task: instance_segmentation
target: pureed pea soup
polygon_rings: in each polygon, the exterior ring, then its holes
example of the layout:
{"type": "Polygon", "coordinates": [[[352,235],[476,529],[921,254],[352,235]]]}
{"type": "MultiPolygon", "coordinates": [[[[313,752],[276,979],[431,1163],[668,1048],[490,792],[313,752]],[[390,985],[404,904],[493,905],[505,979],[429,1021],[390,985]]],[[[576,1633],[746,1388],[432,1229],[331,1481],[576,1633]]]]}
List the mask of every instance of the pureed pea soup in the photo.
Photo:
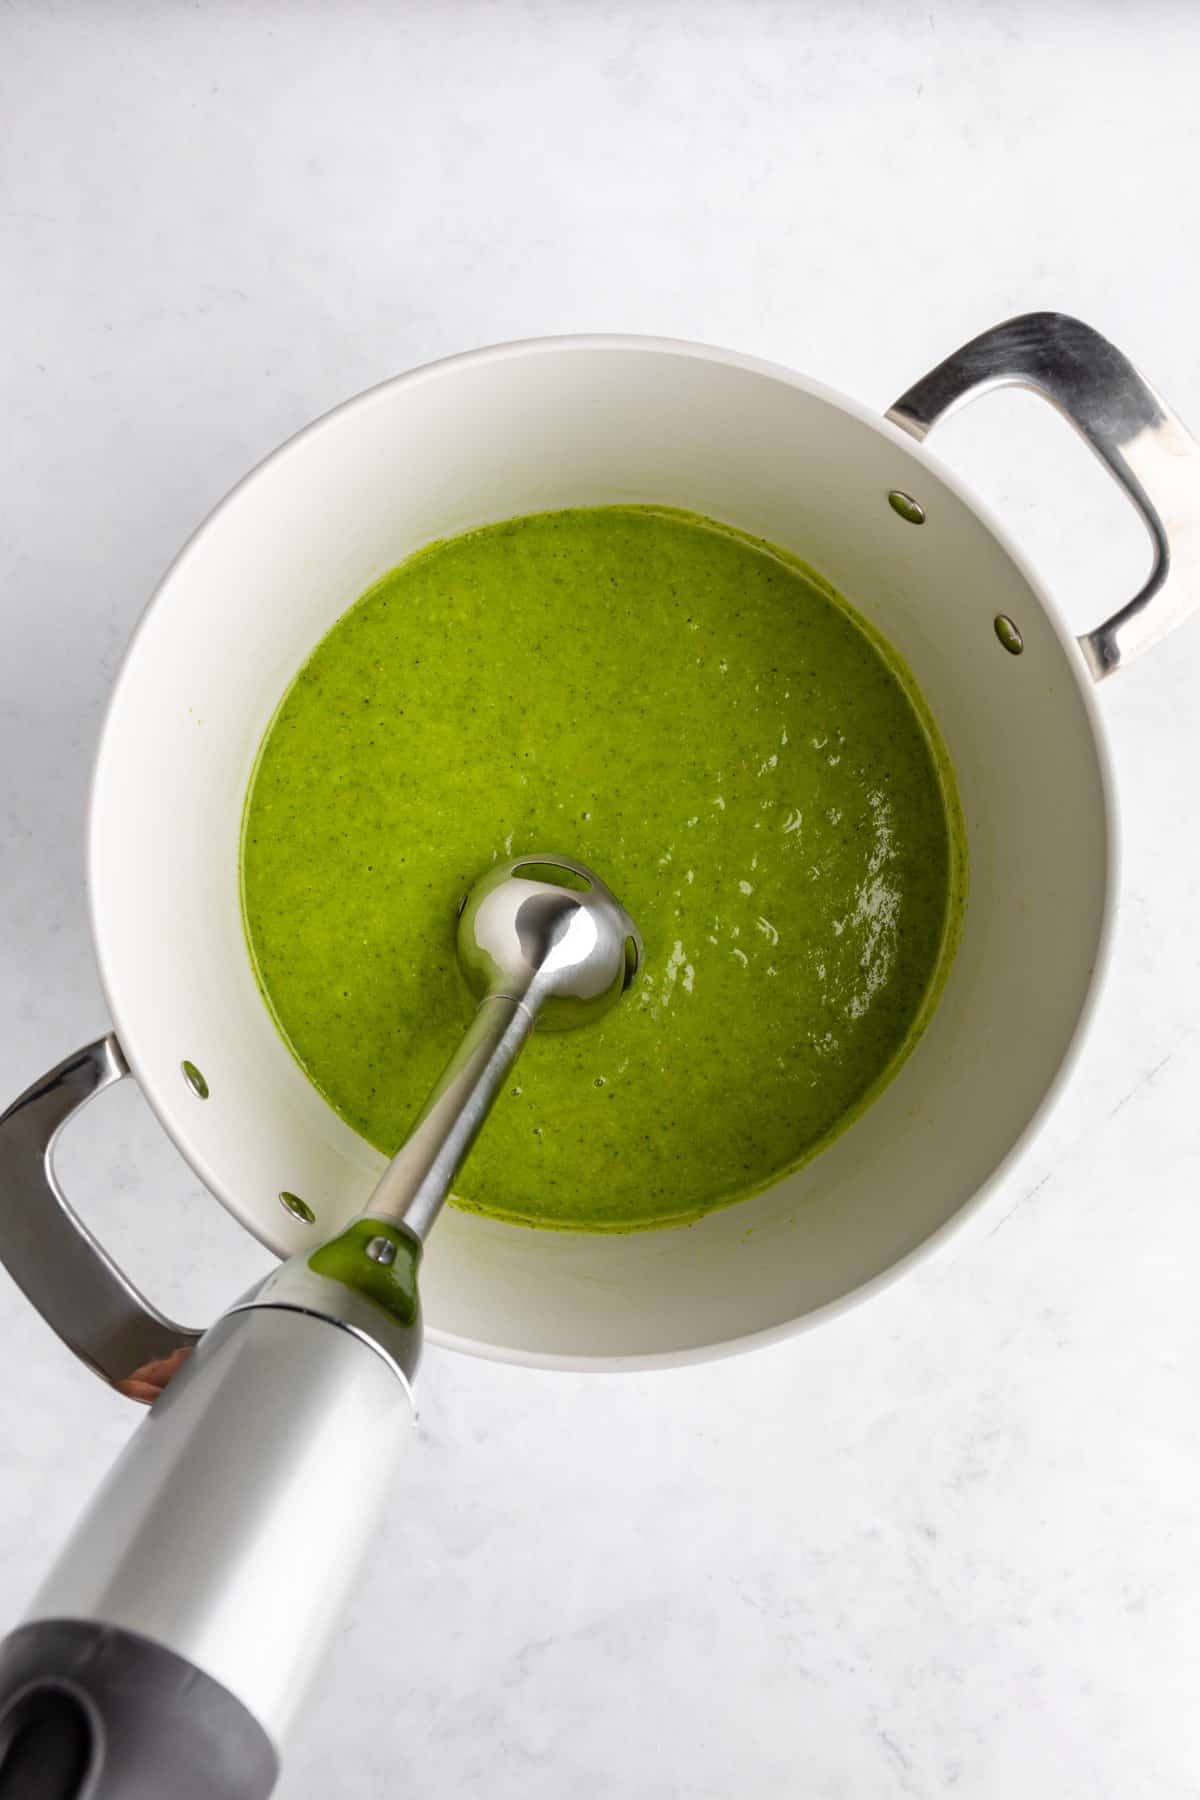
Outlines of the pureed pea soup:
{"type": "Polygon", "coordinates": [[[570,1033],[534,1035],[458,1181],[458,1205],[525,1224],[610,1232],[682,1223],[750,1194],[811,1157],[864,1109],[894,1075],[930,1017],[956,948],[967,883],[964,837],[951,765],[930,715],[903,662],[819,576],[787,554],[706,519],[669,509],[617,506],[520,517],[429,546],[382,579],[337,622],[289,687],[264,739],[247,798],[241,858],[245,926],[259,982],[280,1030],[309,1078],[350,1125],[386,1154],[398,1149],[474,1006],[455,960],[456,907],[464,891],[495,860],[560,851],[594,866],[640,924],[647,960],[632,992],[600,1022],[570,1033]]]}

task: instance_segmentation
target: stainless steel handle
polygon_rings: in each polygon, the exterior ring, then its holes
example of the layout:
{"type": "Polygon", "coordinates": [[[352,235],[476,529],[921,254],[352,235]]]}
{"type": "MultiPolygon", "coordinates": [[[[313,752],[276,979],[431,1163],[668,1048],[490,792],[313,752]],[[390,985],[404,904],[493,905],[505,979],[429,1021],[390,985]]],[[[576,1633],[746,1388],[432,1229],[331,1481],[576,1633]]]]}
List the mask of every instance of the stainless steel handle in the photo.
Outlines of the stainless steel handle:
{"type": "Polygon", "coordinates": [[[0,1118],[0,1262],[57,1335],[96,1373],[118,1387],[148,1365],[198,1341],[201,1332],[179,1326],[159,1312],[124,1275],[71,1208],[56,1181],[52,1156],[58,1135],[71,1116],[94,1095],[129,1073],[117,1039],[111,1033],[72,1055],[28,1088],[0,1118]]]}
{"type": "Polygon", "coordinates": [[[1121,484],[1147,526],[1153,546],[1153,565],[1147,581],[1133,599],[1078,642],[1095,680],[1102,680],[1182,623],[1200,604],[1200,446],[1135,366],[1097,331],[1068,315],[1047,312],[1021,315],[985,332],[952,354],[909,389],[888,409],[887,418],[919,440],[959,406],[998,386],[1019,386],[1035,391],[1056,407],[1121,484]]]}

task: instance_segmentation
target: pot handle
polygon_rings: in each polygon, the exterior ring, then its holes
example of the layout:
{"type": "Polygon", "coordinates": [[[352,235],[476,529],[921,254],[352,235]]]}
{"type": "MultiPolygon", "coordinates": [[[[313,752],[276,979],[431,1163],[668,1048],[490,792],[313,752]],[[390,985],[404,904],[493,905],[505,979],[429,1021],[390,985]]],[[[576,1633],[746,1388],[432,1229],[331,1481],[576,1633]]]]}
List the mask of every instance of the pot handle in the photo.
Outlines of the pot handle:
{"type": "Polygon", "coordinates": [[[130,1073],[117,1038],[109,1033],[71,1056],[29,1087],[0,1117],[0,1263],[65,1344],[96,1373],[121,1390],[149,1365],[197,1342],[202,1333],[177,1325],[159,1312],[124,1275],[71,1208],[56,1181],[52,1160],[56,1141],[66,1123],[91,1097],[130,1073]]]}
{"type": "Polygon", "coordinates": [[[1145,522],[1153,545],[1153,567],[1143,587],[1126,605],[1078,641],[1095,681],[1105,678],[1179,625],[1200,605],[1200,446],[1157,392],[1126,357],[1093,328],[1068,315],[1043,311],[1019,316],[986,331],[956,351],[905,392],[887,412],[887,418],[919,441],[939,422],[964,403],[998,386],[1021,386],[1039,394],[1057,408],[1119,482],[1145,522]]]}

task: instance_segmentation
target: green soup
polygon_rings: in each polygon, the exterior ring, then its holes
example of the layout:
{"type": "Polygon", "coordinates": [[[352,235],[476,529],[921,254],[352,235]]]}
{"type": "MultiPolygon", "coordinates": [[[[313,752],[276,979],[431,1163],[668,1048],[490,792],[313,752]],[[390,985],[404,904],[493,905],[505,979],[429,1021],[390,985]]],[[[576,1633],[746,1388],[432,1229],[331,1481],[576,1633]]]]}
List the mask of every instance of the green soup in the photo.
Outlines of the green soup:
{"type": "Polygon", "coordinates": [[[245,808],[241,880],[247,934],[262,990],[284,1037],[312,1082],[353,1128],[386,1154],[398,1148],[473,1010],[455,959],[456,905],[475,877],[500,858],[558,850],[594,865],[639,923],[647,955],[635,987],[603,1021],[570,1033],[534,1035],[459,1179],[458,1205],[531,1225],[610,1231],[683,1223],[752,1193],[809,1158],[857,1116],[896,1072],[930,1016],[954,951],[965,895],[964,840],[951,767],[930,715],[902,661],[820,577],[785,553],[693,514],[624,505],[511,519],[426,548],[373,586],[317,647],[283,698],[260,751],[245,808]]]}

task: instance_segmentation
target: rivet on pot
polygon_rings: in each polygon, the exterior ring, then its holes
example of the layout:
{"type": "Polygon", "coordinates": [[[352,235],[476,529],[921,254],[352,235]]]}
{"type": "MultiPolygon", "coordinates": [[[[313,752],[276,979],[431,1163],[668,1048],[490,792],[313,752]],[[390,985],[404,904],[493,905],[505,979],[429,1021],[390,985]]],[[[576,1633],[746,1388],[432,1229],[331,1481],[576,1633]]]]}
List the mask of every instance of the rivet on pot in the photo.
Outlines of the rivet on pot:
{"type": "Polygon", "coordinates": [[[181,1071],[187,1084],[198,1098],[205,1100],[209,1097],[209,1088],[206,1079],[194,1063],[186,1059],[181,1062],[181,1071]]]}
{"type": "Polygon", "coordinates": [[[924,524],[926,515],[923,506],[910,495],[900,490],[893,490],[888,493],[888,501],[894,512],[907,522],[918,525],[924,524]]]}
{"type": "Polygon", "coordinates": [[[995,633],[1003,648],[1012,655],[1020,655],[1024,648],[1022,634],[1011,618],[1003,614],[995,616],[994,625],[995,633]]]}
{"type": "Polygon", "coordinates": [[[307,1224],[315,1223],[315,1214],[311,1207],[297,1195],[289,1191],[285,1190],[279,1193],[279,1200],[286,1210],[298,1219],[307,1224]]]}

